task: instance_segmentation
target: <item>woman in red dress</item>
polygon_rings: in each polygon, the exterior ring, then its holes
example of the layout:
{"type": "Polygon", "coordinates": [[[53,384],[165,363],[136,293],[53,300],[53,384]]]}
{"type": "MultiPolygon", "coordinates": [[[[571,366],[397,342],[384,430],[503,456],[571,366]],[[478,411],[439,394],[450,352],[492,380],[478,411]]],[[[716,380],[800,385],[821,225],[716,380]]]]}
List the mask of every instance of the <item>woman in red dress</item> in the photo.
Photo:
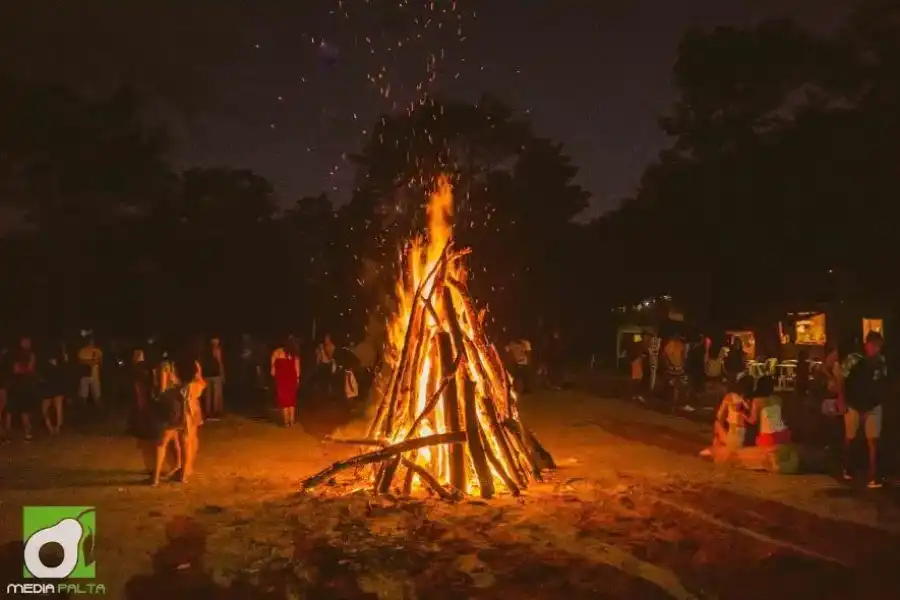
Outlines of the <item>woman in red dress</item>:
{"type": "Polygon", "coordinates": [[[283,424],[286,428],[292,426],[296,423],[296,414],[297,394],[300,376],[300,362],[299,355],[293,338],[289,337],[285,344],[274,351],[271,357],[271,374],[275,384],[276,403],[281,412],[283,424]]]}

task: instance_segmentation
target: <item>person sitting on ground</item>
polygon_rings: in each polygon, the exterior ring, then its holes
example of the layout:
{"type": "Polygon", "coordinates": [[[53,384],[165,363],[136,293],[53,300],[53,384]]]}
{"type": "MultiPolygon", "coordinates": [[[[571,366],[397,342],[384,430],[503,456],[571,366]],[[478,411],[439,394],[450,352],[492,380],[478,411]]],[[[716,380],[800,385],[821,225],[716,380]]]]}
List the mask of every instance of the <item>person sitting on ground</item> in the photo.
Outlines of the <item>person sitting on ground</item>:
{"type": "Polygon", "coordinates": [[[764,376],[757,381],[756,389],[746,421],[748,425],[759,424],[759,429],[755,446],[746,448],[738,453],[738,462],[746,468],[779,473],[796,473],[799,469],[799,458],[791,442],[791,434],[782,417],[782,399],[775,394],[775,379],[771,376],[764,376]]]}
{"type": "Polygon", "coordinates": [[[747,412],[749,408],[749,400],[753,393],[753,381],[751,377],[744,376],[732,382],[719,407],[714,424],[714,434],[712,446],[700,452],[702,456],[712,457],[717,460],[745,446],[747,412]]]}
{"type": "Polygon", "coordinates": [[[759,424],[759,432],[755,442],[757,446],[769,447],[784,444],[789,444],[791,440],[790,431],[782,419],[782,399],[775,394],[775,379],[770,376],[763,376],[757,383],[749,414],[746,420],[748,424],[759,424]]]}
{"type": "Polygon", "coordinates": [[[11,430],[13,414],[20,416],[25,441],[32,440],[31,414],[40,409],[40,391],[36,357],[30,337],[21,337],[19,347],[13,356],[11,379],[5,417],[5,430],[11,430]]]}

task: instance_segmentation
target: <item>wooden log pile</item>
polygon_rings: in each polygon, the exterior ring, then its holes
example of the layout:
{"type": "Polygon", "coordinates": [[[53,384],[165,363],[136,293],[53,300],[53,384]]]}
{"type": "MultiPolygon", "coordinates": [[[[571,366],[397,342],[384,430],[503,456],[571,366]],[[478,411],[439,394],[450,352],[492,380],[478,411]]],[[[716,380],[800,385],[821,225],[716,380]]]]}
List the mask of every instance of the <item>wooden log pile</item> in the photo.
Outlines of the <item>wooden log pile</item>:
{"type": "Polygon", "coordinates": [[[464,270],[458,264],[466,251],[453,252],[448,242],[436,263],[415,289],[406,323],[405,338],[391,366],[389,384],[378,405],[365,440],[334,440],[376,448],[371,451],[337,463],[302,481],[302,489],[310,489],[346,469],[365,465],[373,492],[408,495],[419,486],[447,500],[476,492],[483,498],[492,498],[499,489],[516,496],[533,481],[541,481],[541,468],[555,468],[552,459],[520,421],[511,379],[495,347],[488,340],[483,327],[484,314],[478,314],[463,278],[464,270]]]}

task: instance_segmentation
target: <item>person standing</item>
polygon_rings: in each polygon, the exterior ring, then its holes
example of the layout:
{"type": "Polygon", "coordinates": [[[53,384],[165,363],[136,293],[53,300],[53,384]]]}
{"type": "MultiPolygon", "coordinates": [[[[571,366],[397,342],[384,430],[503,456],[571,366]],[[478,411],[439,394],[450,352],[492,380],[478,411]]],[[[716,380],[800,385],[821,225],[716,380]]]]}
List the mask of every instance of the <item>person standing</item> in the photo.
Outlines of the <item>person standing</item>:
{"type": "Polygon", "coordinates": [[[850,353],[844,360],[841,371],[841,392],[838,399],[838,410],[844,414],[845,434],[843,479],[852,480],[854,473],[851,457],[852,445],[857,436],[861,425],[867,442],[868,455],[867,488],[879,488],[883,486],[878,477],[877,460],[877,451],[882,425],[883,403],[890,392],[887,377],[887,363],[882,353],[883,337],[879,332],[870,331],[866,336],[862,353],[850,353]]]}
{"type": "Polygon", "coordinates": [[[648,350],[649,374],[649,389],[648,391],[649,397],[653,397],[655,391],[659,362],[659,357],[661,342],[660,336],[654,332],[649,339],[648,350]]]}
{"type": "Polygon", "coordinates": [[[239,388],[238,394],[243,402],[249,407],[258,408],[262,381],[262,375],[259,364],[265,362],[265,357],[260,359],[258,346],[249,334],[242,334],[238,362],[239,367],[231,374],[237,374],[239,381],[235,382],[239,388]]]}
{"type": "Polygon", "coordinates": [[[41,369],[42,387],[42,396],[41,412],[47,429],[51,435],[58,435],[63,424],[67,358],[64,345],[60,343],[56,350],[47,357],[41,369]]]}
{"type": "Polygon", "coordinates": [[[38,384],[37,361],[30,338],[22,336],[12,362],[12,375],[7,403],[6,429],[10,431],[12,424],[12,417],[16,415],[20,416],[25,441],[32,441],[32,434],[31,413],[35,411],[39,403],[40,392],[38,384]]]}
{"type": "Polygon", "coordinates": [[[273,379],[275,387],[276,403],[281,413],[283,427],[292,427],[296,422],[296,415],[297,395],[301,371],[301,365],[298,351],[295,340],[289,336],[283,345],[275,349],[271,356],[270,373],[273,379]]]}
{"type": "Polygon", "coordinates": [[[176,379],[180,383],[186,406],[182,444],[183,452],[183,459],[181,477],[181,482],[185,484],[193,473],[194,467],[199,450],[199,429],[204,422],[200,400],[203,394],[206,385],[199,362],[192,357],[188,357],[175,364],[176,379]]]}
{"type": "Polygon", "coordinates": [[[683,386],[684,368],[687,350],[684,342],[680,335],[675,335],[667,341],[663,349],[663,355],[666,372],[665,375],[666,393],[673,408],[677,406],[680,399],[680,393],[683,386]]]}
{"type": "Polygon", "coordinates": [[[129,373],[131,398],[128,425],[129,432],[136,438],[138,447],[141,452],[147,474],[152,478],[155,473],[156,449],[157,441],[161,433],[159,415],[155,412],[156,407],[153,398],[154,385],[151,367],[145,359],[145,352],[140,349],[134,349],[132,356],[132,360],[129,373]]]}
{"type": "Polygon", "coordinates": [[[729,380],[735,380],[745,372],[745,356],[741,339],[737,336],[733,336],[724,359],[724,369],[729,380]]]}
{"type": "Polygon", "coordinates": [[[207,419],[216,420],[221,417],[224,411],[223,393],[224,383],[224,367],[220,338],[213,337],[201,353],[201,364],[203,377],[207,384],[204,393],[204,411],[207,419]]]}
{"type": "Polygon", "coordinates": [[[557,390],[562,389],[565,382],[565,377],[563,365],[565,352],[559,329],[554,329],[546,347],[546,361],[548,382],[552,388],[557,390]]]}
{"type": "Polygon", "coordinates": [[[532,347],[530,341],[522,337],[513,340],[507,345],[505,349],[513,364],[513,380],[516,391],[520,393],[528,393],[530,390],[530,368],[532,353],[532,347]]]}
{"type": "Polygon", "coordinates": [[[79,383],[79,399],[85,403],[89,397],[98,408],[101,403],[101,377],[100,373],[103,360],[103,353],[95,343],[92,336],[88,336],[85,341],[85,345],[80,349],[77,356],[81,371],[79,383]]]}
{"type": "Polygon", "coordinates": [[[706,381],[705,366],[707,354],[707,348],[705,336],[701,334],[695,338],[694,342],[690,344],[687,356],[686,369],[691,385],[691,389],[692,393],[695,398],[700,398],[705,390],[706,386],[706,381]]]}
{"type": "Polygon", "coordinates": [[[325,333],[322,338],[322,342],[316,347],[316,368],[313,378],[312,386],[318,394],[330,401],[340,398],[342,393],[343,379],[338,382],[339,374],[338,365],[335,358],[337,347],[329,333],[325,333]]]}
{"type": "Polygon", "coordinates": [[[4,443],[8,441],[8,427],[7,423],[8,407],[8,394],[11,381],[12,360],[12,356],[7,347],[3,346],[0,350],[0,443],[4,443]]]}
{"type": "Polygon", "coordinates": [[[327,368],[333,372],[334,354],[336,350],[336,346],[330,334],[326,333],[323,335],[322,342],[316,347],[316,362],[318,366],[327,368]]]}
{"type": "Polygon", "coordinates": [[[644,368],[645,355],[643,340],[639,343],[632,343],[630,350],[630,364],[632,400],[644,401],[643,394],[644,368]]]}
{"type": "Polygon", "coordinates": [[[154,383],[156,393],[161,394],[167,391],[176,385],[174,362],[170,357],[167,351],[161,352],[161,359],[155,371],[154,383]]]}
{"type": "Polygon", "coordinates": [[[187,357],[174,363],[174,368],[169,375],[166,383],[168,387],[161,395],[159,400],[163,422],[156,449],[156,462],[151,483],[155,486],[159,484],[163,466],[167,458],[169,445],[174,445],[177,464],[181,472],[180,482],[186,483],[191,475],[199,447],[198,430],[203,421],[200,400],[205,384],[200,373],[199,363],[192,357],[187,357]]]}

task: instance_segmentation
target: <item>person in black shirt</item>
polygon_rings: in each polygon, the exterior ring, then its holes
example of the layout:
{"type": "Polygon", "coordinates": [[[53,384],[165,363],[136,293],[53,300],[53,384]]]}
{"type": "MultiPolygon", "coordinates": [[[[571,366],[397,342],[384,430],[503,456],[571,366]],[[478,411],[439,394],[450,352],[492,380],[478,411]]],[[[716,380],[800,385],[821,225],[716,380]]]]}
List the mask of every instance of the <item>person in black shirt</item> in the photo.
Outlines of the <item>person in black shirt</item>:
{"type": "Polygon", "coordinates": [[[879,333],[872,331],[866,336],[863,353],[851,353],[844,359],[841,370],[842,378],[838,403],[839,411],[844,412],[845,433],[843,477],[848,480],[853,478],[851,459],[852,445],[862,425],[867,442],[868,452],[868,488],[880,488],[883,484],[878,480],[877,463],[877,448],[882,426],[882,405],[890,391],[888,386],[886,361],[882,354],[883,338],[879,333]]]}
{"type": "Polygon", "coordinates": [[[745,369],[745,356],[742,343],[739,337],[735,336],[732,340],[724,364],[725,370],[730,381],[737,379],[737,377],[743,374],[745,369]]]}
{"type": "Polygon", "coordinates": [[[691,385],[691,390],[695,398],[699,398],[705,390],[706,386],[705,364],[706,360],[706,347],[704,335],[698,335],[691,344],[688,351],[686,369],[691,385]]]}
{"type": "Polygon", "coordinates": [[[42,394],[41,412],[46,426],[51,435],[59,435],[63,422],[64,401],[66,389],[67,363],[67,355],[63,344],[59,344],[53,352],[46,356],[41,366],[42,394]]]}

